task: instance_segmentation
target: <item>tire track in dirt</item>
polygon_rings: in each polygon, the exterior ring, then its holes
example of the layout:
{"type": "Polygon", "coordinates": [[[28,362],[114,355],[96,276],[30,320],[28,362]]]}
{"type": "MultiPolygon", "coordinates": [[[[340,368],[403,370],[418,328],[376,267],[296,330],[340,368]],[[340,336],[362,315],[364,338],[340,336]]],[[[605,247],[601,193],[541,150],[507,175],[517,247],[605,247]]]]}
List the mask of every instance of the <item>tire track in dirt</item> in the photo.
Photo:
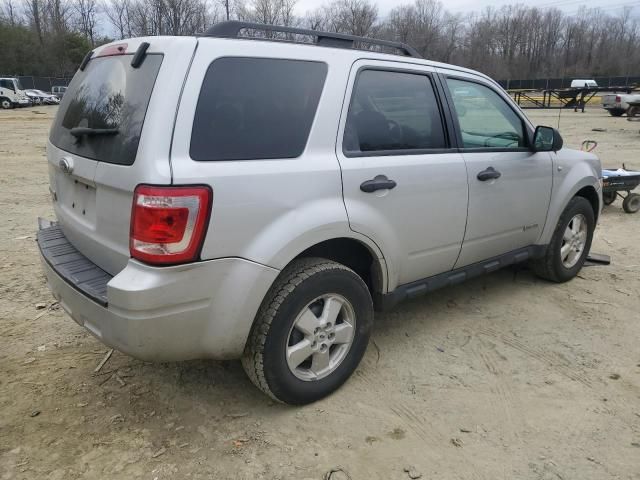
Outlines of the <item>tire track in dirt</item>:
{"type": "MultiPolygon", "coordinates": [[[[401,394],[390,393],[386,395],[379,395],[378,400],[384,412],[390,412],[390,416],[400,421],[402,425],[423,441],[425,446],[431,447],[435,451],[441,450],[443,446],[451,443],[452,432],[444,432],[437,426],[415,410],[414,406],[405,400],[401,394]]],[[[380,379],[375,376],[375,372],[378,368],[376,364],[364,359],[361,365],[355,373],[356,378],[362,381],[368,389],[380,389],[380,379]]],[[[467,466],[472,467],[474,462],[463,448],[453,447],[457,449],[467,466]]],[[[468,470],[469,479],[484,480],[473,467],[468,470]]]]}
{"type": "Polygon", "coordinates": [[[514,337],[494,330],[490,328],[477,328],[476,333],[493,338],[549,366],[555,371],[569,379],[580,383],[590,389],[593,388],[592,382],[583,372],[578,370],[568,361],[557,356],[552,353],[527,345],[514,337]]]}
{"type": "Polygon", "coordinates": [[[503,429],[504,439],[511,448],[503,447],[513,452],[506,460],[510,466],[512,472],[517,471],[518,462],[514,463],[514,456],[524,443],[520,433],[523,427],[523,421],[517,412],[523,408],[519,399],[512,388],[508,377],[509,373],[500,368],[500,360],[507,361],[509,360],[497,352],[496,345],[484,339],[480,336],[475,336],[477,342],[473,342],[470,349],[471,353],[481,360],[489,374],[490,392],[495,401],[490,401],[494,419],[504,419],[498,423],[498,427],[503,429]]]}

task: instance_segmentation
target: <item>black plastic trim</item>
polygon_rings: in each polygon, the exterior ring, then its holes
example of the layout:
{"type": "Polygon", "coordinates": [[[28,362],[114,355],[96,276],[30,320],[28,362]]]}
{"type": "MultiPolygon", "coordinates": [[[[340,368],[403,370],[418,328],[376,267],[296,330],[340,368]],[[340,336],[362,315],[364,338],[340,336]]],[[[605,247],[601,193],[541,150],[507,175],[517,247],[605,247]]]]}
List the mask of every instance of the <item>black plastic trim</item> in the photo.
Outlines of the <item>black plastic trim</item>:
{"type": "Polygon", "coordinates": [[[79,67],[80,72],[81,71],[84,71],[87,65],[91,59],[94,53],[93,50],[92,50],[88,52],[83,59],[79,67]]]}
{"type": "Polygon", "coordinates": [[[150,45],[148,42],[142,42],[139,46],[134,55],[130,63],[131,67],[138,69],[146,57],[146,53],[150,45]]]}
{"type": "Polygon", "coordinates": [[[542,257],[547,249],[546,245],[532,245],[519,249],[473,264],[399,286],[393,291],[386,294],[377,294],[375,298],[375,305],[377,310],[389,310],[402,301],[420,296],[444,287],[455,285],[472,278],[487,274],[507,266],[542,257]]]}
{"type": "Polygon", "coordinates": [[[438,149],[410,149],[388,150],[381,150],[358,152],[342,152],[347,158],[370,157],[393,156],[429,155],[436,154],[457,153],[459,149],[453,148],[442,148],[438,149]]]}
{"type": "Polygon", "coordinates": [[[71,286],[97,303],[104,307],[108,307],[107,294],[107,284],[113,277],[81,254],[68,240],[58,224],[37,231],[37,241],[43,258],[55,272],[59,276],[71,286]]]}
{"type": "MultiPolygon", "coordinates": [[[[254,30],[287,33],[316,37],[316,44],[323,46],[349,49],[353,48],[356,42],[390,47],[399,50],[406,56],[417,58],[423,57],[412,47],[404,43],[337,33],[333,33],[300,28],[239,21],[226,21],[218,23],[211,27],[205,32],[204,36],[223,38],[239,38],[239,35],[242,30],[254,30]]],[[[260,40],[271,40],[267,38],[256,38],[260,40]]]]}

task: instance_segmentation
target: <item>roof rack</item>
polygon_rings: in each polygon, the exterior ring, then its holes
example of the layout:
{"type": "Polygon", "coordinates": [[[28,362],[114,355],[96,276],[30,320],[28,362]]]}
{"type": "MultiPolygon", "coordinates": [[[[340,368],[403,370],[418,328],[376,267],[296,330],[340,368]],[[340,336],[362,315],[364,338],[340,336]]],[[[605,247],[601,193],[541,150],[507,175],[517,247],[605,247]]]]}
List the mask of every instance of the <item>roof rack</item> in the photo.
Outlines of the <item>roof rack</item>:
{"type": "Polygon", "coordinates": [[[208,29],[203,35],[206,36],[224,38],[239,38],[239,33],[243,30],[255,30],[288,33],[316,37],[315,44],[323,46],[349,49],[354,48],[355,42],[389,47],[399,50],[403,55],[418,58],[422,58],[420,54],[412,47],[403,43],[370,38],[338,33],[332,33],[292,27],[237,21],[225,21],[216,24],[208,29]]]}

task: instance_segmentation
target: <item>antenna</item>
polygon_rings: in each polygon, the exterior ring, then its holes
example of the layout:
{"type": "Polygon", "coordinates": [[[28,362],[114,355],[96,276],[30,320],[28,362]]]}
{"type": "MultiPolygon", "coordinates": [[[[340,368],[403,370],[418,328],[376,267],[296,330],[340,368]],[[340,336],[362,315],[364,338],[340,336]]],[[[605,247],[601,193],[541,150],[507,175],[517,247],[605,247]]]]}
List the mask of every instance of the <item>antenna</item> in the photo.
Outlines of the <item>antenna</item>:
{"type": "Polygon", "coordinates": [[[561,113],[563,108],[561,105],[559,108],[558,122],[557,126],[557,130],[561,129],[560,128],[561,113]]]}

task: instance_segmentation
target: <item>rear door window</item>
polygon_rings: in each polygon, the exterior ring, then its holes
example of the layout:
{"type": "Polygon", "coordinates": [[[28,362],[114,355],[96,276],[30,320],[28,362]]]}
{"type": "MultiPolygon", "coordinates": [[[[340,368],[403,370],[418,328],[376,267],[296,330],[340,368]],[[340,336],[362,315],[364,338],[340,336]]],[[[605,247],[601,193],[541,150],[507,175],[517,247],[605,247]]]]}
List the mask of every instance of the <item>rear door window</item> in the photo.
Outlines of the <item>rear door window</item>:
{"type": "Polygon", "coordinates": [[[447,141],[436,95],[430,78],[425,75],[393,71],[373,70],[364,70],[358,74],[348,114],[343,144],[344,151],[347,156],[361,154],[373,155],[386,152],[408,151],[408,153],[425,150],[447,148],[447,141]]]}
{"type": "Polygon", "coordinates": [[[205,76],[196,109],[190,145],[190,158],[199,161],[213,161],[292,158],[300,156],[304,150],[318,105],[327,73],[327,64],[318,62],[280,59],[224,57],[216,60],[209,66],[205,76]]]}
{"type": "Polygon", "coordinates": [[[91,60],[84,71],[77,72],[64,95],[51,131],[50,138],[51,143],[65,151],[98,161],[117,164],[130,165],[134,163],[147,108],[163,57],[159,54],[148,54],[140,67],[135,70],[130,64],[133,55],[99,57],[91,60]],[[86,135],[78,137],[71,134],[71,129],[78,127],[99,130],[109,129],[118,133],[104,135],[86,135]]]}

